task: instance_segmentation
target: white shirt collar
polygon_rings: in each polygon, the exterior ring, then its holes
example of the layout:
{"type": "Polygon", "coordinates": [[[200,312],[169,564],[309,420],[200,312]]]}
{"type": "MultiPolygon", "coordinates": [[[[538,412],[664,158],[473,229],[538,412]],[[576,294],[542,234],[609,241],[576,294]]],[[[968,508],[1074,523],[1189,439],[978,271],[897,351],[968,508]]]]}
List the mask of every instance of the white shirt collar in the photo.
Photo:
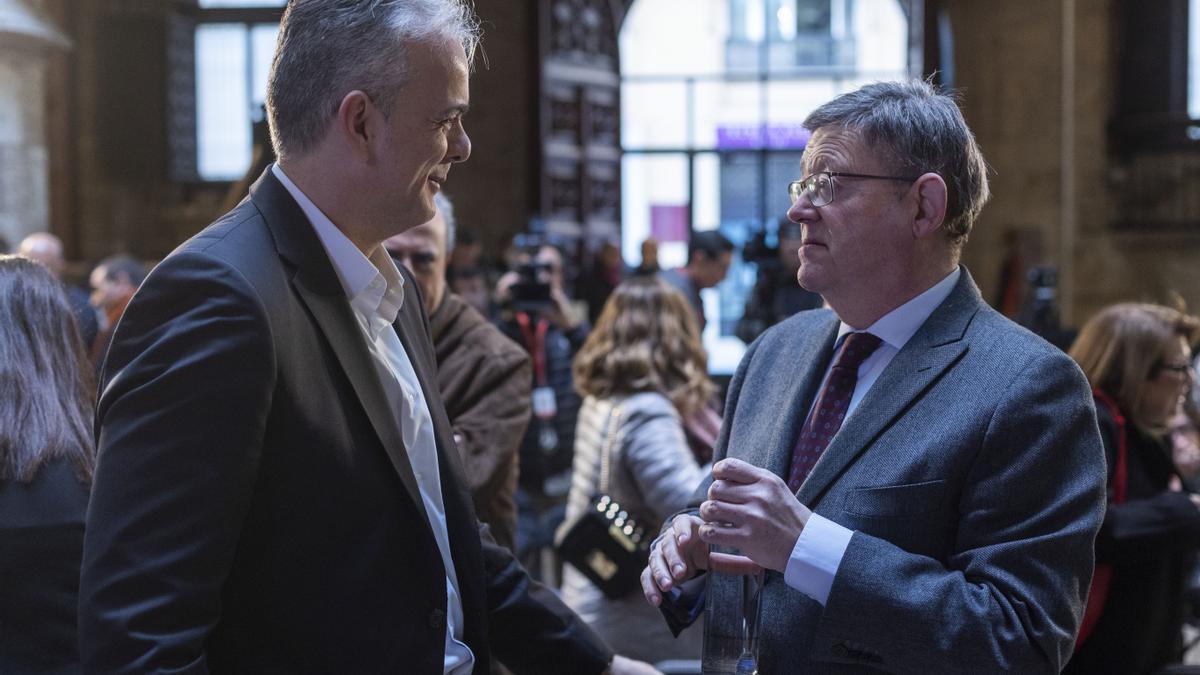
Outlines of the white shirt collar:
{"type": "Polygon", "coordinates": [[[312,225],[335,270],[350,303],[374,338],[382,327],[393,324],[403,304],[403,279],[394,262],[381,245],[377,246],[368,259],[325,214],[295,185],[278,164],[274,164],[271,171],[296,201],[312,225]]]}
{"type": "MultiPolygon", "coordinates": [[[[956,266],[954,270],[940,281],[922,293],[884,315],[864,330],[879,337],[883,342],[897,350],[902,349],[915,333],[925,322],[936,308],[949,296],[961,276],[961,268],[956,266]]],[[[835,344],[840,343],[843,337],[856,329],[841,321],[835,344]]]]}

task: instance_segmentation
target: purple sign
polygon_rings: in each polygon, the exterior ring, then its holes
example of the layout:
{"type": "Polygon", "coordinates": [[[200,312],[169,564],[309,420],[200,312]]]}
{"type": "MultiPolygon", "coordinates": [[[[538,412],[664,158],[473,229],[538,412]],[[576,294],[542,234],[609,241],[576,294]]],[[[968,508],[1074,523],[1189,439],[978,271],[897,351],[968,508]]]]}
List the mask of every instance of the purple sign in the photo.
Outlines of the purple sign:
{"type": "Polygon", "coordinates": [[[662,205],[650,204],[651,235],[661,243],[666,242],[682,242],[688,240],[687,205],[662,205]]]}
{"type": "Polygon", "coordinates": [[[774,149],[787,149],[804,150],[811,133],[799,124],[761,124],[759,125],[718,125],[717,130],[717,148],[722,150],[767,148],[774,149]]]}

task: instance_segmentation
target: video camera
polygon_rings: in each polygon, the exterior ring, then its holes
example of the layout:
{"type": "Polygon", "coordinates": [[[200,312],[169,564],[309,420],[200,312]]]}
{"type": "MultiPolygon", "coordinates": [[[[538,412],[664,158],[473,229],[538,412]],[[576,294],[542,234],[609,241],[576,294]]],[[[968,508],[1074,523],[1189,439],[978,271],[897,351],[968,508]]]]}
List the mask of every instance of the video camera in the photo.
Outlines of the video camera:
{"type": "Polygon", "coordinates": [[[551,287],[549,280],[550,268],[547,264],[536,262],[537,253],[543,246],[555,245],[545,232],[545,227],[541,219],[531,219],[528,233],[520,233],[514,236],[513,246],[528,257],[529,261],[519,265],[516,270],[519,280],[510,287],[510,295],[505,304],[513,310],[532,314],[537,313],[552,306],[551,287]]]}

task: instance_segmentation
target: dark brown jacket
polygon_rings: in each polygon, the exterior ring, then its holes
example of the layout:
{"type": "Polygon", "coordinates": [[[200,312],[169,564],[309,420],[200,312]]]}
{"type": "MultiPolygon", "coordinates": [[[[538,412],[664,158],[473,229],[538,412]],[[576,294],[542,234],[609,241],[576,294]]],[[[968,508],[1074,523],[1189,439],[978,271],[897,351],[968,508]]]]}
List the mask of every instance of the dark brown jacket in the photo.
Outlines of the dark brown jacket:
{"type": "Polygon", "coordinates": [[[451,423],[479,519],[488,524],[497,543],[513,550],[516,524],[515,494],[518,472],[518,448],[531,414],[531,369],[529,357],[521,347],[512,341],[457,295],[448,292],[430,318],[438,366],[438,386],[451,423]]]}

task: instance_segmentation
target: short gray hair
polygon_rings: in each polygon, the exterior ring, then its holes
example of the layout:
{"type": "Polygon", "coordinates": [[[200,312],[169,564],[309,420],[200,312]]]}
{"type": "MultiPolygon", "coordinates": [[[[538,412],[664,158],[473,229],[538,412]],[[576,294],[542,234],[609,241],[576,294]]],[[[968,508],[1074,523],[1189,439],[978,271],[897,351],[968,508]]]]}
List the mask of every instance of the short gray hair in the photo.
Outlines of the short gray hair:
{"type": "Polygon", "coordinates": [[[445,249],[447,253],[453,251],[456,241],[456,221],[453,204],[445,194],[439,191],[435,193],[434,200],[436,208],[443,218],[445,223],[445,249]]]}
{"type": "Polygon", "coordinates": [[[291,0],[282,18],[277,45],[268,80],[266,106],[275,154],[282,159],[309,151],[322,139],[345,94],[357,89],[368,94],[385,115],[391,112],[394,99],[409,77],[406,49],[412,44],[442,38],[460,41],[470,67],[480,40],[479,22],[465,0],[291,0]]]}
{"type": "Polygon", "coordinates": [[[917,176],[930,171],[939,174],[948,185],[947,210],[943,226],[949,238],[957,244],[964,243],[989,196],[986,162],[954,98],[925,81],[912,80],[907,82],[877,82],[839,96],[818,108],[807,117],[803,124],[812,134],[823,127],[840,127],[861,135],[868,146],[882,148],[890,171],[900,175],[917,176]]]}

